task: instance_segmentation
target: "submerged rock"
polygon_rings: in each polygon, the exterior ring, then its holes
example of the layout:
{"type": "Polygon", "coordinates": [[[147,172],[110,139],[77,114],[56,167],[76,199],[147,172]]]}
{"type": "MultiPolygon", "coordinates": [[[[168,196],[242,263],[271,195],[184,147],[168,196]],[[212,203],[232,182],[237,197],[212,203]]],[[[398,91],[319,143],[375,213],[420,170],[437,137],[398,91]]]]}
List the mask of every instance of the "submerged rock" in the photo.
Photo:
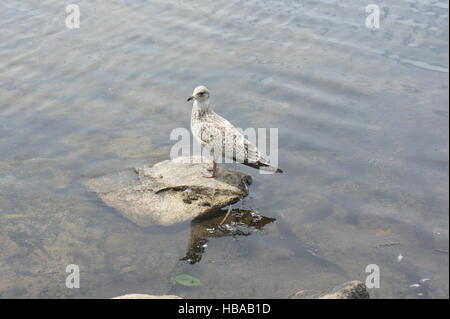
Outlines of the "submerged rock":
{"type": "Polygon", "coordinates": [[[364,283],[355,280],[347,282],[334,288],[331,292],[327,293],[318,294],[312,291],[304,290],[300,290],[287,298],[300,299],[370,299],[370,296],[366,286],[364,283]]]}
{"type": "Polygon", "coordinates": [[[182,299],[184,298],[174,295],[157,295],[139,294],[126,294],[126,295],[115,297],[110,299],[182,299]]]}
{"type": "Polygon", "coordinates": [[[168,226],[191,219],[208,212],[213,211],[234,203],[248,195],[248,186],[251,182],[251,177],[243,172],[219,168],[216,178],[207,178],[203,176],[210,164],[201,162],[201,157],[180,157],[173,160],[168,160],[158,163],[151,167],[146,166],[96,178],[85,181],[85,185],[97,193],[102,200],[109,206],[114,208],[131,221],[143,227],[158,225],[168,226]]]}
{"type": "Polygon", "coordinates": [[[267,224],[272,223],[277,219],[264,216],[255,211],[238,209],[231,209],[229,210],[220,210],[198,217],[191,221],[191,234],[186,255],[181,259],[193,264],[200,262],[207,246],[209,238],[215,238],[231,236],[233,237],[240,236],[248,236],[261,229],[267,224]]]}
{"type": "Polygon", "coordinates": [[[367,289],[365,284],[359,281],[350,281],[343,284],[333,289],[333,291],[327,294],[320,296],[319,299],[369,299],[370,297],[367,289]]]}

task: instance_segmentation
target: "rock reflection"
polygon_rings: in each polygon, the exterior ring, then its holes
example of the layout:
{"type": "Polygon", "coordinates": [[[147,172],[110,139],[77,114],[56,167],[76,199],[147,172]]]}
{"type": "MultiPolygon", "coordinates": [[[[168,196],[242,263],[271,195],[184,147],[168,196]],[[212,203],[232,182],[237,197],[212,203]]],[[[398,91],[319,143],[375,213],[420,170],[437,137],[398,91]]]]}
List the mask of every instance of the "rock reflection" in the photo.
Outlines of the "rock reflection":
{"type": "Polygon", "coordinates": [[[274,222],[276,219],[263,216],[256,211],[239,209],[232,209],[228,210],[220,210],[198,217],[191,222],[191,234],[187,250],[186,256],[181,259],[191,264],[199,263],[207,246],[208,238],[214,238],[232,236],[248,236],[264,227],[266,224],[274,222]]]}

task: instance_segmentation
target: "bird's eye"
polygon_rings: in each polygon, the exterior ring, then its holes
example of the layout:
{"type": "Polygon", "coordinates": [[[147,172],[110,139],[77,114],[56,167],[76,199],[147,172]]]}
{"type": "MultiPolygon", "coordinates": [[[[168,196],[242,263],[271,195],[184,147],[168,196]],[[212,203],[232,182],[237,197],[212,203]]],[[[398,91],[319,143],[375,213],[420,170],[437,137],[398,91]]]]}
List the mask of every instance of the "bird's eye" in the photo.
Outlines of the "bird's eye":
{"type": "Polygon", "coordinates": [[[204,95],[204,92],[200,92],[199,95],[204,95]]]}

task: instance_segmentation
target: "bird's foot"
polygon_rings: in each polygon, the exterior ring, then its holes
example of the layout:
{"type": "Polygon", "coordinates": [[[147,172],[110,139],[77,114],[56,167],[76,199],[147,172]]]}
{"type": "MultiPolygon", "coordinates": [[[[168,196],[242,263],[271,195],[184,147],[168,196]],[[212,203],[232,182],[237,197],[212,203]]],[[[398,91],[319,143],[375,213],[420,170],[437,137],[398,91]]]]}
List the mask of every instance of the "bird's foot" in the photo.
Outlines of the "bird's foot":
{"type": "Polygon", "coordinates": [[[208,178],[212,178],[216,177],[217,169],[217,165],[216,161],[213,161],[213,163],[212,167],[207,168],[208,173],[209,172],[211,172],[213,173],[209,175],[202,173],[203,177],[208,178]]]}
{"type": "Polygon", "coordinates": [[[213,174],[202,173],[202,176],[206,178],[212,178],[216,177],[215,172],[211,173],[213,174]]]}
{"type": "Polygon", "coordinates": [[[206,178],[212,178],[216,177],[217,169],[217,167],[214,167],[214,166],[210,168],[207,168],[207,171],[212,173],[210,174],[206,173],[202,173],[202,176],[206,178]]]}

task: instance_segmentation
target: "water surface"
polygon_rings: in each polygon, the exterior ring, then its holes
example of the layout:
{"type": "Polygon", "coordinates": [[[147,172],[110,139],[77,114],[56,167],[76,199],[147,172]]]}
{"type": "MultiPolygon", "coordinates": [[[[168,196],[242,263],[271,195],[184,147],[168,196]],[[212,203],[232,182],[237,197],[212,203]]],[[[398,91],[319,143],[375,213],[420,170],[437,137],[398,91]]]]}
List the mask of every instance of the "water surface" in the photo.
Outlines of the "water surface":
{"type": "Polygon", "coordinates": [[[111,297],[126,293],[177,294],[190,298],[284,298],[299,290],[320,293],[350,280],[365,280],[367,264],[380,266],[380,288],[369,291],[374,298],[448,298],[449,182],[448,35],[448,1],[430,0],[377,1],[381,9],[381,28],[373,31],[365,27],[365,1],[296,1],[290,0],[208,1],[154,0],[77,1],[81,11],[81,29],[68,30],[65,26],[65,1],[2,0],[0,7],[0,298],[76,298],[111,297]],[[168,158],[171,144],[168,136],[174,127],[189,127],[190,107],[185,101],[195,86],[205,83],[212,92],[216,111],[239,127],[279,128],[279,162],[286,174],[260,175],[249,167],[236,167],[254,175],[249,197],[238,205],[276,219],[251,235],[209,238],[200,262],[192,264],[179,260],[186,255],[192,233],[190,223],[173,228],[142,229],[123,218],[79,182],[87,176],[97,176],[144,164],[152,164],[168,158]],[[65,288],[67,264],[79,264],[81,271],[81,289],[65,288]],[[203,281],[204,286],[187,288],[171,284],[171,276],[186,273],[203,281]]]}

